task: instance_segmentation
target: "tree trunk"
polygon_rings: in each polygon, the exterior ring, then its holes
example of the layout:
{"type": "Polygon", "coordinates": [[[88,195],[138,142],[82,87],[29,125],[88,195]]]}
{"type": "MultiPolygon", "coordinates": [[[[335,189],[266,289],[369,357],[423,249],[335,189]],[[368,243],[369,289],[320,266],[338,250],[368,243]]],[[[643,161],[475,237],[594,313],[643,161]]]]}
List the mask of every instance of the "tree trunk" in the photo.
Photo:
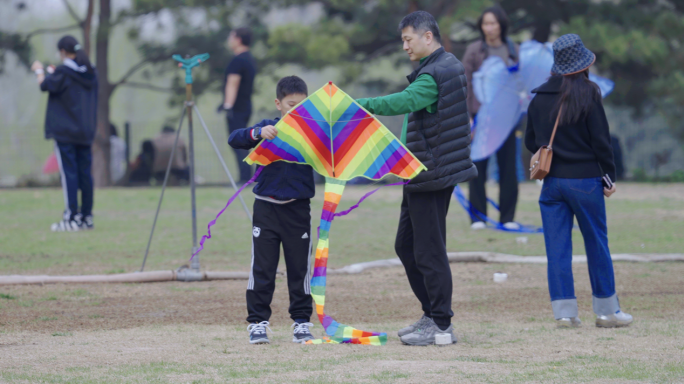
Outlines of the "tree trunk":
{"type": "Polygon", "coordinates": [[[110,117],[109,103],[113,88],[108,79],[108,45],[111,28],[111,13],[110,0],[100,0],[100,8],[99,23],[96,38],[96,62],[98,85],[97,123],[95,139],[92,147],[93,161],[92,170],[94,181],[96,187],[104,187],[111,184],[110,169],[110,129],[109,125],[110,117]]]}
{"type": "Polygon", "coordinates": [[[83,47],[87,55],[90,56],[91,51],[90,47],[91,47],[92,20],[94,5],[94,0],[88,0],[88,6],[86,16],[83,22],[82,26],[83,34],[83,47]]]}

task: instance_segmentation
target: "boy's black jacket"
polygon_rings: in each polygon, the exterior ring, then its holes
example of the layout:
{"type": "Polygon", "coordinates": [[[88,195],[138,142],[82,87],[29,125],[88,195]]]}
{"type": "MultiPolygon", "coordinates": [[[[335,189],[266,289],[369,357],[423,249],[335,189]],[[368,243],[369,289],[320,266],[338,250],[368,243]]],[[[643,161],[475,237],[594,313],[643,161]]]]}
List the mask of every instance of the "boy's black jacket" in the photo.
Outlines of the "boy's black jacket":
{"type": "Polygon", "coordinates": [[[88,145],[92,144],[96,129],[96,119],[98,86],[96,73],[79,73],[61,64],[56,68],[54,73],[46,76],[40,86],[41,90],[49,92],[45,126],[45,138],[64,143],[88,145]]]}
{"type": "MultiPolygon", "coordinates": [[[[253,189],[254,193],[261,196],[271,197],[279,200],[302,199],[309,199],[315,196],[315,187],[313,174],[313,170],[309,165],[290,163],[283,161],[276,161],[264,167],[256,182],[258,183],[253,189]]],[[[228,142],[231,147],[238,149],[251,149],[257,146],[260,141],[252,139],[251,134],[252,129],[258,128],[270,125],[275,125],[279,119],[265,119],[252,127],[235,130],[230,134],[228,142]]]]}

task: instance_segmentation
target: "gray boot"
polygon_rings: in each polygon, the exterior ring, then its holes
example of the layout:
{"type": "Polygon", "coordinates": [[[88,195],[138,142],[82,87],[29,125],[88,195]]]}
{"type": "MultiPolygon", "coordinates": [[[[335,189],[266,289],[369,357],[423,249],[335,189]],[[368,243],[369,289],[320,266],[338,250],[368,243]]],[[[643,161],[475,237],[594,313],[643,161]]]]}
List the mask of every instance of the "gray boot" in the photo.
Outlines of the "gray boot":
{"type": "Polygon", "coordinates": [[[402,342],[407,345],[419,346],[436,345],[448,345],[457,343],[457,339],[453,333],[453,323],[444,331],[441,331],[431,318],[427,326],[418,327],[414,332],[405,335],[400,338],[402,342]]]}
{"type": "Polygon", "coordinates": [[[428,325],[431,320],[432,319],[426,316],[424,314],[418,321],[413,324],[401,329],[397,332],[398,336],[400,337],[404,336],[413,332],[417,329],[428,325]]]}

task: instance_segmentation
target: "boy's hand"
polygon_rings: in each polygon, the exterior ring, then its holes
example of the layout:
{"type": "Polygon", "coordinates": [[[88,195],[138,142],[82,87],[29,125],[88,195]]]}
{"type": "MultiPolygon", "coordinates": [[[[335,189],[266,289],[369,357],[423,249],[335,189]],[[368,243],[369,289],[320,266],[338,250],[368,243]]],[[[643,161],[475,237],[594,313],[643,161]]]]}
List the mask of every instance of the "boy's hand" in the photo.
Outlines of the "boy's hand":
{"type": "Polygon", "coordinates": [[[610,196],[616,192],[616,187],[614,183],[611,189],[606,189],[604,186],[604,195],[609,198],[610,196]]]}
{"type": "Polygon", "coordinates": [[[261,137],[268,140],[273,140],[277,135],[278,134],[278,130],[273,126],[272,125],[268,125],[261,128],[261,137]]]}

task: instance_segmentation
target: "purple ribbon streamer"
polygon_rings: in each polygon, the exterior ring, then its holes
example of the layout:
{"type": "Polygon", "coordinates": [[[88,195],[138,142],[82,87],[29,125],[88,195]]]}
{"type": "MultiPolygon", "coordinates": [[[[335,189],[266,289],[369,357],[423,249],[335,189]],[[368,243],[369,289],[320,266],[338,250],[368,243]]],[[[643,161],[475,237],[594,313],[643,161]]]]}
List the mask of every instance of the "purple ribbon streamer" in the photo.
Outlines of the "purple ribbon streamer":
{"type": "MultiPolygon", "coordinates": [[[[404,185],[408,184],[411,180],[405,180],[405,181],[394,183],[384,185],[373,190],[363,195],[358,202],[345,211],[338,212],[333,214],[331,219],[328,221],[332,222],[335,217],[346,216],[354,210],[358,208],[362,202],[380,189],[386,187],[391,186],[404,185]]],[[[320,225],[317,229],[318,235],[320,238],[320,225]]]]}
{"type": "Polygon", "coordinates": [[[249,184],[253,183],[260,174],[264,167],[259,167],[253,176],[244,184],[239,188],[236,192],[228,201],[223,209],[217,214],[215,218],[209,222],[207,227],[208,231],[208,235],[203,235],[200,241],[200,245],[198,250],[191,256],[190,261],[198,254],[203,250],[203,247],[206,240],[211,238],[211,227],[216,224],[216,222],[218,219],[230,205],[249,184]]]}
{"type": "Polygon", "coordinates": [[[336,217],[345,216],[360,206],[360,205],[365,199],[369,197],[383,187],[400,185],[404,185],[408,184],[411,180],[407,180],[405,181],[389,184],[384,185],[373,190],[363,195],[359,201],[348,209],[344,211],[337,213],[333,214],[333,218],[336,217]]]}

